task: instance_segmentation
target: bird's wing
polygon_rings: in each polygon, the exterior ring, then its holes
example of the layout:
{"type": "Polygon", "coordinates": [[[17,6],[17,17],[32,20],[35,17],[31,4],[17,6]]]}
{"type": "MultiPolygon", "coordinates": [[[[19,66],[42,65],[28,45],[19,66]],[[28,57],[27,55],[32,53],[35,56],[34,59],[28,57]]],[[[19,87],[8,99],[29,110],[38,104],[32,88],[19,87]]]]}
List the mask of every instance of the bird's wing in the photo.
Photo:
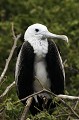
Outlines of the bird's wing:
{"type": "Polygon", "coordinates": [[[51,41],[48,40],[48,45],[49,43],[48,48],[48,52],[46,56],[47,65],[47,69],[49,77],[51,81],[51,91],[55,93],[56,94],[63,94],[64,92],[64,88],[65,74],[63,65],[61,57],[57,47],[55,43],[51,41]]]}
{"type": "Polygon", "coordinates": [[[17,86],[18,97],[21,99],[33,93],[33,85],[32,87],[33,83],[32,85],[33,81],[33,71],[34,57],[34,52],[32,47],[27,41],[25,42],[24,42],[19,53],[16,64],[15,74],[16,88],[17,86]]]}

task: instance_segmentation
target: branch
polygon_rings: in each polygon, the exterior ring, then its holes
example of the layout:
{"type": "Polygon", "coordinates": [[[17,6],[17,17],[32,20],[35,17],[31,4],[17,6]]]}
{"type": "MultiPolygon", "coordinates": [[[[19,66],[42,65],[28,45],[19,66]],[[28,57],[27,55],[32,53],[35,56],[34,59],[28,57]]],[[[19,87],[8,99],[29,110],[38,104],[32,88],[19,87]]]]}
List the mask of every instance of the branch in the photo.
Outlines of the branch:
{"type": "Polygon", "coordinates": [[[42,91],[37,92],[26,97],[22,99],[15,102],[14,104],[16,104],[22,101],[26,100],[31,97],[35,97],[34,96],[44,92],[46,92],[51,95],[51,94],[56,97],[60,99],[61,98],[62,99],[75,100],[79,100],[79,97],[75,96],[64,95],[60,94],[62,95],[56,95],[52,92],[48,90],[44,89],[40,90],[42,91]]]}
{"type": "MultiPolygon", "coordinates": [[[[40,91],[26,97],[22,99],[17,101],[17,102],[13,103],[15,104],[19,103],[21,101],[23,101],[27,99],[27,105],[25,107],[24,111],[22,115],[21,120],[25,120],[25,116],[26,117],[30,106],[32,101],[32,99],[34,96],[44,92],[46,92],[51,95],[58,98],[65,106],[69,108],[72,113],[78,118],[79,118],[79,117],[75,111],[64,101],[61,99],[75,100],[79,100],[79,97],[74,96],[62,95],[56,95],[50,91],[45,89],[44,89],[40,91]]],[[[13,86],[14,88],[15,82],[15,81],[9,85],[0,97],[1,98],[5,96],[10,90],[13,86]]]]}
{"type": "Polygon", "coordinates": [[[31,104],[32,102],[33,97],[31,97],[27,99],[26,105],[23,112],[20,120],[26,120],[27,115],[31,104]]]}
{"type": "Polygon", "coordinates": [[[0,77],[0,83],[1,83],[5,75],[7,70],[12,57],[15,49],[16,47],[17,42],[21,35],[22,34],[20,34],[16,36],[15,35],[14,31],[14,27],[12,23],[12,32],[14,40],[14,43],[8,58],[6,61],[6,63],[3,71],[0,77]]]}
{"type": "Polygon", "coordinates": [[[61,94],[57,96],[59,98],[71,100],[79,100],[79,97],[78,96],[74,96],[64,95],[61,94]]]}
{"type": "Polygon", "coordinates": [[[63,104],[64,105],[69,108],[70,112],[71,110],[71,114],[72,112],[74,116],[75,115],[79,120],[79,116],[70,105],[67,104],[63,99],[58,97],[59,99],[63,104]]]}
{"type": "MultiPolygon", "coordinates": [[[[57,95],[48,90],[44,89],[38,92],[28,96],[16,102],[15,104],[21,101],[23,101],[31,97],[35,97],[34,96],[39,94],[45,92],[53,96],[58,98],[62,103],[63,104],[67,107],[68,107],[71,112],[71,114],[72,112],[74,116],[75,115],[79,120],[79,117],[77,113],[65,102],[62,98],[66,99],[71,98],[75,97],[73,96],[61,95],[57,95]],[[67,97],[68,98],[66,98],[66,97],[67,97]]],[[[79,97],[77,97],[76,100],[79,100],[79,97]]],[[[72,98],[72,100],[73,100],[73,99],[72,98]]]]}
{"type": "Polygon", "coordinates": [[[0,96],[0,98],[4,97],[11,89],[12,88],[15,86],[15,81],[11,83],[6,89],[0,96]]]}

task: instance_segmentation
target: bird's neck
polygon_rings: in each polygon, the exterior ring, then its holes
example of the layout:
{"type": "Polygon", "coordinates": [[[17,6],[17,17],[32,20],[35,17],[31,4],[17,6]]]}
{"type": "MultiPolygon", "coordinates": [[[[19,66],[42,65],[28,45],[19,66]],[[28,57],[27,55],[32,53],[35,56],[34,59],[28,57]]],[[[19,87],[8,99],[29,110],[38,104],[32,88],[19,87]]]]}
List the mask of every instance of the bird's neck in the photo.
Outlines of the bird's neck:
{"type": "Polygon", "coordinates": [[[43,57],[47,54],[48,50],[48,43],[47,39],[41,40],[43,39],[39,39],[34,38],[26,40],[30,43],[34,50],[34,53],[38,56],[43,56],[43,57]]]}

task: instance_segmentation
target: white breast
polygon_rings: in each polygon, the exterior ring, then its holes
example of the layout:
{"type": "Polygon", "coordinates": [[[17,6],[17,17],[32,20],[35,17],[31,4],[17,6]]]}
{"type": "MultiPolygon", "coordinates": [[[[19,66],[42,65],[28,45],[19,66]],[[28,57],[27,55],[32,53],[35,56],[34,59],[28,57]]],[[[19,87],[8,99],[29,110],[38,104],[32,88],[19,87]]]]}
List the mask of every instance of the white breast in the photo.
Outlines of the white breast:
{"type": "MultiPolygon", "coordinates": [[[[37,79],[34,80],[34,85],[33,83],[34,91],[35,92],[37,92],[43,89],[43,88],[50,89],[50,81],[48,77],[48,75],[46,69],[47,65],[46,67],[45,57],[48,51],[48,43],[47,39],[43,40],[31,39],[33,40],[29,39],[28,42],[30,43],[34,50],[34,52],[36,56],[35,55],[34,69],[34,75],[35,75],[37,79]]],[[[42,93],[38,96],[42,96],[42,97],[46,96],[47,98],[51,97],[46,93],[42,93]]],[[[37,97],[35,96],[36,101],[37,101],[37,97]]]]}
{"type": "MultiPolygon", "coordinates": [[[[37,55],[35,59],[35,65],[34,63],[35,68],[34,66],[35,75],[37,79],[35,79],[34,84],[34,91],[36,92],[40,91],[44,88],[49,90],[50,88],[50,84],[51,84],[49,79],[48,76],[46,69],[46,65],[44,57],[43,59],[42,57],[39,61],[37,55]]],[[[46,93],[43,93],[39,94],[39,96],[46,97],[46,98],[50,98],[50,96],[46,93]]],[[[35,99],[38,103],[37,97],[35,95],[35,99]]]]}
{"type": "Polygon", "coordinates": [[[37,92],[43,89],[43,88],[50,89],[50,81],[48,77],[48,75],[46,69],[46,64],[44,58],[42,60],[37,62],[37,59],[35,62],[35,66],[34,64],[35,68],[35,75],[37,79],[34,81],[34,86],[35,92],[37,92]]]}
{"type": "MultiPolygon", "coordinates": [[[[37,41],[33,41],[31,44],[33,47],[35,55],[36,54],[35,58],[34,67],[34,73],[37,79],[35,79],[34,83],[33,87],[34,85],[34,91],[37,92],[43,89],[43,88],[50,89],[50,80],[49,80],[46,68],[47,67],[46,64],[45,57],[48,51],[48,44],[47,40],[42,41],[44,40],[39,41],[35,40],[37,41]]],[[[43,93],[38,96],[40,96],[44,97],[45,95],[48,99],[49,97],[49,95],[47,93],[43,93]]],[[[36,100],[36,97],[35,98],[36,100]]]]}

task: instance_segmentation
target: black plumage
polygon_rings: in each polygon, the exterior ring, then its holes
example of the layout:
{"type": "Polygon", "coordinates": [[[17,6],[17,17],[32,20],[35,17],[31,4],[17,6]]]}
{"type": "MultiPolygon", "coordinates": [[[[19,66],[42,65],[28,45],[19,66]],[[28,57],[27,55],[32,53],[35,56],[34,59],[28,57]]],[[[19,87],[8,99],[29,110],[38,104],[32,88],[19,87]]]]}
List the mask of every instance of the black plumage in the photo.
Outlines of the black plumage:
{"type": "MultiPolygon", "coordinates": [[[[27,96],[33,93],[34,92],[33,87],[33,82],[34,78],[33,71],[34,73],[33,69],[34,61],[34,55],[35,57],[33,49],[29,43],[28,42],[24,42],[22,46],[21,51],[19,62],[19,69],[18,67],[19,72],[18,70],[19,75],[17,76],[18,78],[17,79],[19,80],[15,80],[18,82],[16,82],[18,87],[17,88],[18,95],[19,99],[25,98],[27,96]]],[[[22,102],[25,103],[25,101],[22,102]]]]}
{"type": "Polygon", "coordinates": [[[48,74],[51,81],[51,91],[55,93],[56,94],[63,94],[64,92],[64,76],[62,64],[60,58],[58,49],[55,43],[51,41],[48,41],[48,46],[49,44],[48,48],[48,52],[46,56],[47,68],[48,74]]]}
{"type": "MultiPolygon", "coordinates": [[[[17,90],[19,99],[25,98],[26,97],[34,93],[33,85],[34,77],[34,62],[35,56],[33,48],[29,43],[30,42],[24,42],[21,49],[20,58],[19,64],[18,79],[16,83],[17,83],[17,90]]],[[[45,60],[46,58],[47,70],[48,74],[51,81],[51,91],[55,93],[56,94],[63,94],[64,92],[64,80],[63,71],[61,65],[60,59],[59,57],[59,53],[55,43],[51,41],[48,40],[48,53],[46,55],[45,60]]],[[[38,97],[38,103],[36,103],[35,99],[33,99],[30,109],[30,110],[33,115],[37,113],[39,111],[34,107],[35,105],[38,109],[43,110],[42,103],[43,105],[43,99],[38,96],[37,99],[38,97]]],[[[46,107],[47,110],[49,107],[49,105],[52,101],[50,98],[46,107]]],[[[21,101],[25,104],[26,101],[21,101]]],[[[51,107],[53,106],[53,107],[56,105],[52,104],[51,107]]]]}
{"type": "MultiPolygon", "coordinates": [[[[53,34],[48,31],[46,26],[40,24],[36,24],[29,26],[24,35],[25,42],[22,45],[17,59],[15,73],[15,78],[17,90],[18,95],[19,99],[22,99],[34,93],[35,92],[37,92],[42,89],[41,85],[35,80],[35,74],[37,78],[39,78],[40,83],[47,89],[49,89],[54,93],[58,95],[59,94],[64,94],[64,90],[65,74],[63,65],[61,57],[57,47],[55,43],[49,39],[47,38],[55,38],[62,39],[68,42],[68,40],[67,36],[63,35],[59,35],[53,34]]],[[[46,109],[49,110],[49,106],[51,109],[56,106],[55,105],[55,104],[50,102],[52,102],[51,96],[45,93],[41,93],[43,94],[37,95],[37,97],[34,96],[30,109],[31,113],[34,115],[40,110],[46,109]],[[44,101],[43,96],[47,99],[47,102],[44,101]]],[[[25,104],[26,103],[26,99],[25,101],[21,101],[25,104]]]]}

